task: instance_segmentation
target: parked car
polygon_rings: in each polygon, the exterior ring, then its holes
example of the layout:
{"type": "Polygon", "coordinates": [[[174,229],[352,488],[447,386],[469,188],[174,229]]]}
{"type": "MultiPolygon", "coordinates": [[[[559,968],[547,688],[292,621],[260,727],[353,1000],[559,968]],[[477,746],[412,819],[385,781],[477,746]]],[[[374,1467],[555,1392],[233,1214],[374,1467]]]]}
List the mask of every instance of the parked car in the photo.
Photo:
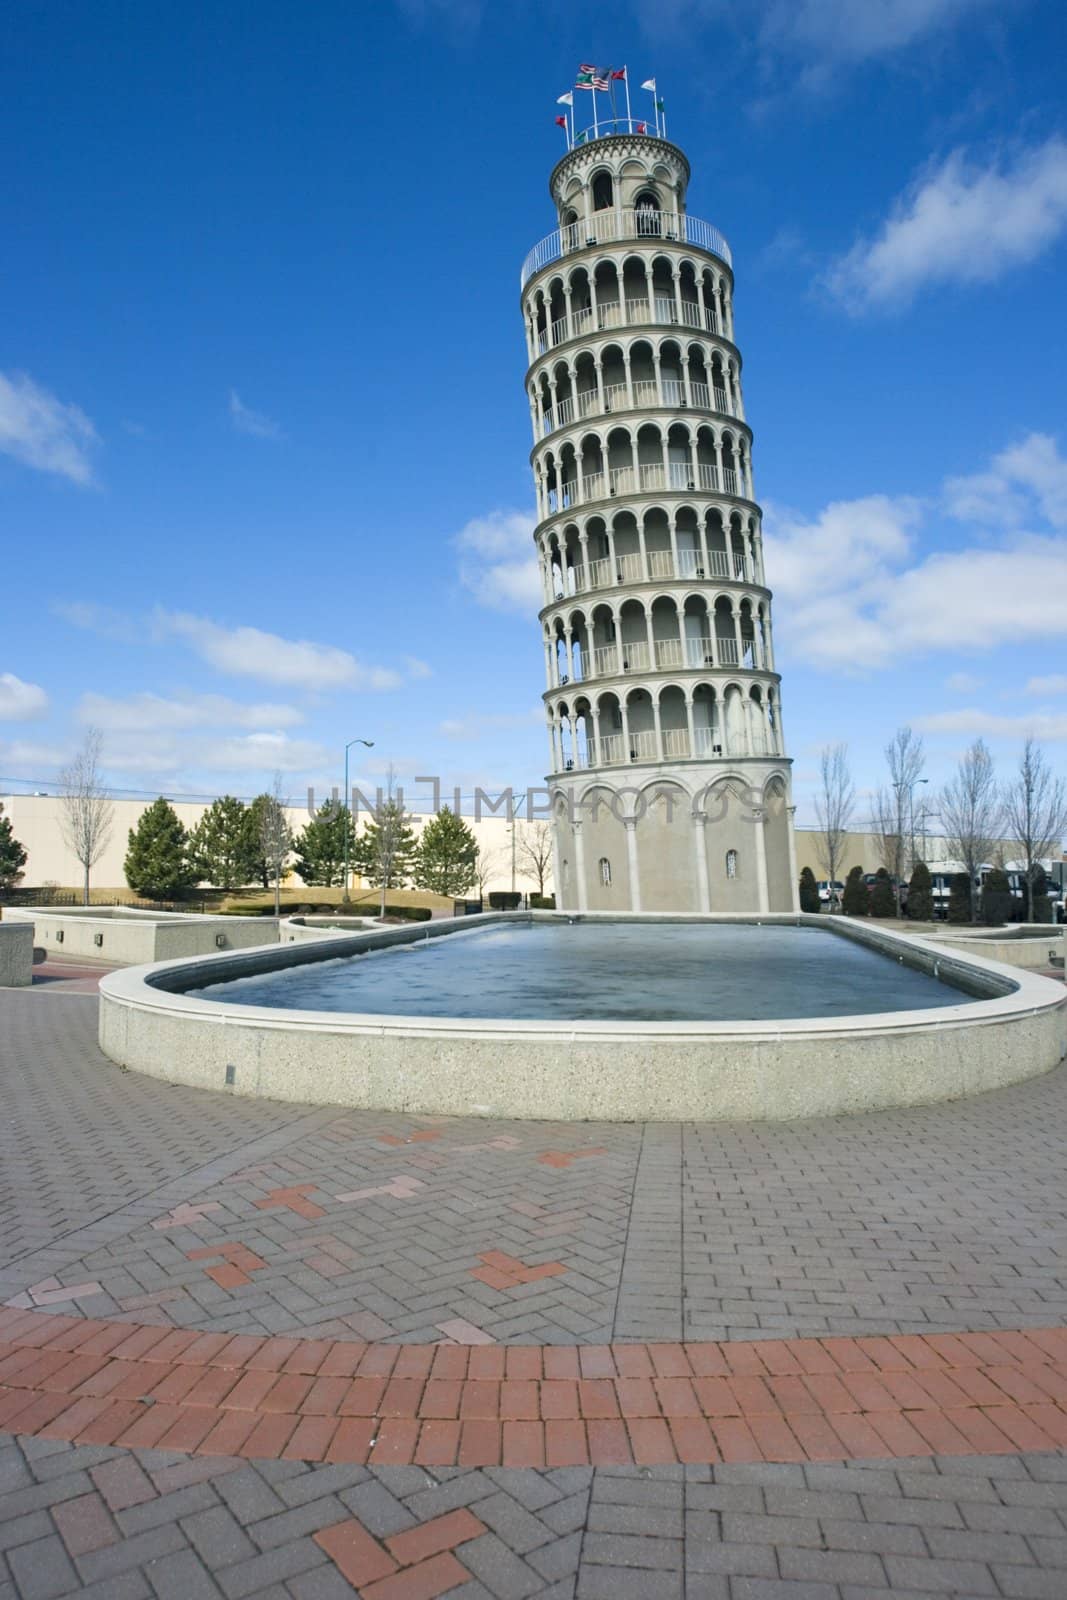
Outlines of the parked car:
{"type": "Polygon", "coordinates": [[[844,889],[844,883],[838,880],[818,880],[817,887],[821,908],[828,909],[834,906],[840,906],[844,889]]]}

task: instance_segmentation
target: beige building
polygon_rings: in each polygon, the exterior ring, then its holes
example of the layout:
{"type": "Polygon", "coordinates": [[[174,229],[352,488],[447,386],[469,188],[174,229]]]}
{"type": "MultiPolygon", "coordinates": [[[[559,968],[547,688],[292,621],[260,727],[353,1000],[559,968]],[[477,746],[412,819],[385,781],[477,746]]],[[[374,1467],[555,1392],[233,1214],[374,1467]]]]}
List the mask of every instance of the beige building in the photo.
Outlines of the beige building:
{"type": "Polygon", "coordinates": [[[791,802],[761,534],[733,317],[733,277],[729,247],[718,230],[686,212],[689,163],[680,149],[626,118],[576,139],[549,179],[559,227],[530,252],[521,274],[528,363],[526,383],[534,440],[531,458],[539,519],[534,535],[540,565],[552,800],[560,903],[574,909],[713,911],[791,910],[797,902],[791,802]]]}
{"type": "MultiPolygon", "coordinates": [[[[66,888],[81,887],[82,869],[63,837],[61,822],[62,801],[54,796],[20,794],[0,797],[15,834],[29,854],[22,882],[28,886],[56,885],[66,888]]],[[[535,839],[536,827],[519,817],[513,830],[503,814],[477,820],[465,818],[490,866],[489,891],[512,889],[512,856],[514,851],[515,887],[522,892],[537,892],[537,883],[522,850],[523,839],[535,839]]],[[[125,889],[124,865],[129,831],[135,827],[149,800],[113,800],[114,817],[108,844],[90,879],[94,889],[125,889]]],[[[187,831],[196,827],[208,804],[175,799],[170,802],[187,831]]],[[[307,809],[291,807],[286,812],[294,835],[308,823],[307,809]]],[[[427,819],[418,814],[413,819],[417,834],[427,819]]],[[[301,881],[294,872],[287,881],[298,886],[301,881]]],[[[353,885],[363,881],[354,873],[353,885]]],[[[553,892],[549,881],[545,892],[553,892]]]]}

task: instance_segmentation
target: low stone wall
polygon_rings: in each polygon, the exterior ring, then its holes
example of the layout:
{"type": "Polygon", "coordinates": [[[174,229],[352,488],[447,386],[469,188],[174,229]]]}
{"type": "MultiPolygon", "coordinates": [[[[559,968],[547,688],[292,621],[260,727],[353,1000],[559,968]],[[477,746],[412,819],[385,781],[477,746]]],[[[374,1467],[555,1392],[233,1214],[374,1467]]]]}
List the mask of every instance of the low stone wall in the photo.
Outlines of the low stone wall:
{"type": "Polygon", "coordinates": [[[156,913],[115,907],[115,914],[104,916],[91,907],[66,909],[23,907],[6,911],[4,922],[31,924],[31,937],[49,952],[106,959],[118,965],[134,965],[201,955],[218,950],[246,950],[278,942],[278,923],[273,919],[217,917],[178,913],[156,913]]]}
{"type": "Polygon", "coordinates": [[[32,980],[34,933],[33,927],[13,920],[9,916],[0,922],[0,987],[18,987],[31,985],[32,980]]]}
{"type": "MultiPolygon", "coordinates": [[[[977,955],[949,953],[913,937],[836,919],[824,936],[852,938],[926,971],[949,973],[977,997],[940,1009],[827,1019],[734,1024],[429,1019],[258,1008],[203,999],[180,991],[238,976],[338,957],[509,920],[499,914],[287,945],[271,950],[113,974],[101,981],[100,1043],[106,1054],[125,1067],[186,1084],[303,1103],[326,1103],[418,1113],[575,1120],[787,1119],[872,1110],[955,1098],[1036,1076],[1061,1062],[1067,1043],[1067,997],[1062,986],[1032,974],[1008,970],[977,955]]],[[[782,915],[756,917],[641,917],[641,921],[807,923],[827,930],[828,918],[782,915]]],[[[533,913],[536,920],[558,920],[555,913],[533,913]]]]}
{"type": "Polygon", "coordinates": [[[378,926],[376,920],[357,917],[331,917],[327,915],[313,916],[308,915],[284,919],[279,926],[279,942],[283,944],[318,941],[325,937],[335,937],[339,927],[353,931],[360,931],[378,926]]]}
{"type": "Polygon", "coordinates": [[[1026,970],[1044,970],[1053,965],[1053,957],[1062,961],[1067,950],[1067,939],[1064,928],[1051,924],[1026,924],[1013,928],[989,929],[970,931],[964,930],[928,933],[922,936],[942,946],[962,951],[970,949],[980,953],[988,959],[1026,970]]]}

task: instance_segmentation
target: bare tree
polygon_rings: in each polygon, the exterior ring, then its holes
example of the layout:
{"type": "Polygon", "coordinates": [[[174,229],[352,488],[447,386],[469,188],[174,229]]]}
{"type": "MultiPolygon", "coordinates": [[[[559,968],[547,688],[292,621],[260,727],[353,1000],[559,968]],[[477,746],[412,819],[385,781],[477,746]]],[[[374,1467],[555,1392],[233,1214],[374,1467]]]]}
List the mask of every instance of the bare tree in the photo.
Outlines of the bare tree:
{"type": "Polygon", "coordinates": [[[484,900],[489,883],[498,871],[498,852],[487,848],[480,845],[475,868],[476,882],[479,898],[484,900]]]}
{"type": "Polygon", "coordinates": [[[897,915],[900,915],[902,881],[913,864],[914,846],[914,787],[921,781],[925,760],[923,740],[909,727],[900,728],[884,751],[890,777],[888,786],[879,787],[872,800],[871,827],[880,861],[894,880],[897,915]]]}
{"type": "Polygon", "coordinates": [[[259,831],[258,844],[268,879],[274,883],[274,916],[280,915],[280,884],[288,858],[293,846],[293,836],[286,817],[288,797],[282,798],[281,773],[275,771],[272,789],[257,799],[259,831]]]}
{"type": "Polygon", "coordinates": [[[844,742],[822,750],[820,764],[821,787],[815,798],[815,807],[819,830],[816,845],[817,858],[829,881],[829,906],[832,911],[837,904],[836,882],[841,880],[848,830],[855,803],[855,792],[848,763],[848,747],[844,742]]]}
{"type": "Polygon", "coordinates": [[[1003,814],[991,755],[983,740],[978,738],[968,749],[958,764],[955,775],[942,789],[939,805],[948,853],[962,863],[971,883],[971,921],[978,920],[978,896],[976,890],[981,867],[990,860],[1001,831],[1003,814]]]}
{"type": "Polygon", "coordinates": [[[1041,748],[1031,735],[1025,740],[1016,776],[1003,792],[1003,826],[1025,864],[1026,919],[1033,922],[1033,887],[1036,865],[1055,852],[1060,854],[1067,829],[1067,786],[1063,778],[1054,777],[1041,748]]]}
{"type": "Polygon", "coordinates": [[[519,843],[520,856],[524,869],[524,876],[535,879],[538,885],[537,892],[540,897],[544,897],[546,883],[552,875],[553,847],[553,835],[551,825],[546,821],[537,821],[532,824],[527,832],[521,836],[519,843]]]}
{"type": "Polygon", "coordinates": [[[83,869],[83,904],[90,903],[90,871],[100,858],[110,838],[114,815],[114,809],[100,771],[102,735],[99,729],[90,726],[86,732],[82,746],[68,766],[61,771],[58,781],[62,799],[61,828],[64,837],[83,869]]]}

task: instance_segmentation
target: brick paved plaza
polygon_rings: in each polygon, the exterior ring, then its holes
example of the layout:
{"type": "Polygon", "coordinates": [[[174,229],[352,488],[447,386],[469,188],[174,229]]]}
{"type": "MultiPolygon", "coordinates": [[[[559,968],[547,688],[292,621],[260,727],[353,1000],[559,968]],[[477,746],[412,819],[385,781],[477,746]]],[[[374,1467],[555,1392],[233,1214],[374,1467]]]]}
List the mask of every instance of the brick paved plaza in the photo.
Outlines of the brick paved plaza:
{"type": "Polygon", "coordinates": [[[564,1600],[856,1600],[881,1594],[1067,1598],[1067,1070],[952,1106],[780,1126],[500,1123],[303,1108],[210,1095],[123,1073],[97,1051],[94,971],[51,965],[29,991],[0,991],[4,1115],[0,1122],[0,1600],[57,1596],[394,1600],[564,1600]]]}

